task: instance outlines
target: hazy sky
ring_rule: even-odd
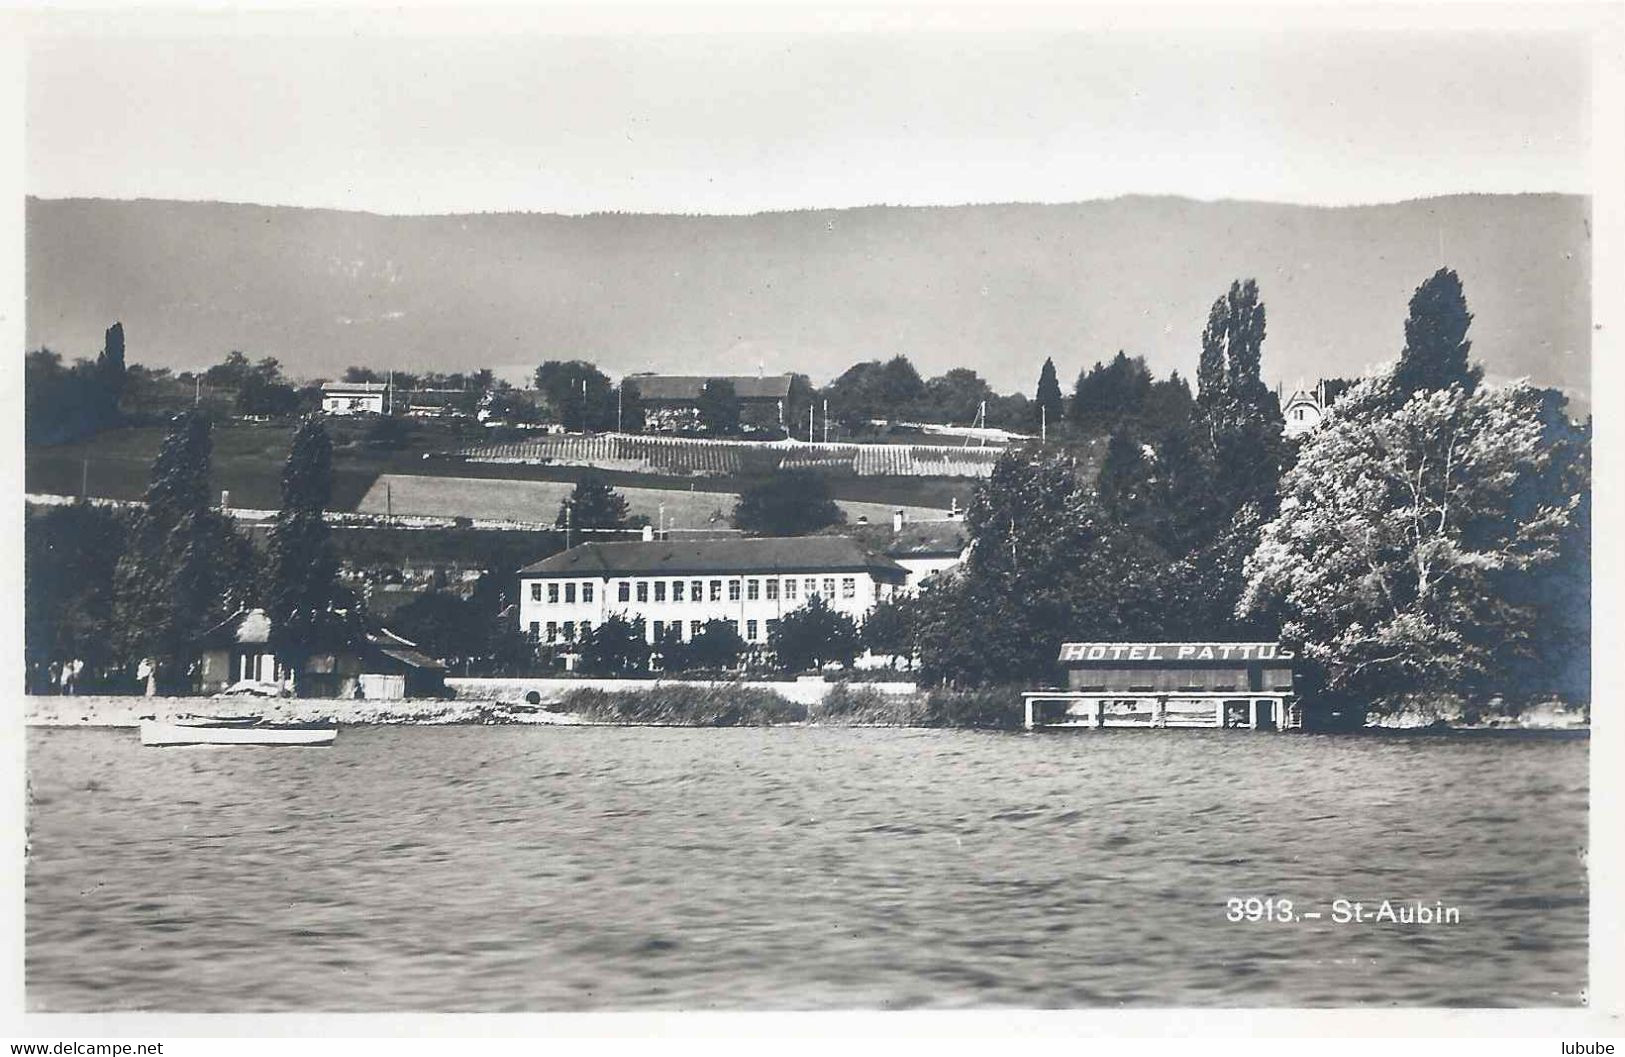
[[[433,37],[258,35],[35,38],[27,78],[27,189],[32,195],[214,199],[405,213],[515,210],[741,212],[809,206],[1082,200],[1132,192],[1322,203],[1375,202],[1462,191],[1588,191],[1588,49],[1579,37],[1499,33],[1221,32],[1050,32],[545,37],[528,33]]]

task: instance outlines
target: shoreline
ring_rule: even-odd
[[[709,722],[704,719],[611,717],[590,715],[572,710],[549,710],[563,702],[529,705],[487,698],[368,700],[243,698],[235,699],[93,695],[71,696],[25,696],[25,726],[47,728],[135,729],[143,717],[169,721],[183,716],[230,716],[253,712],[277,724],[330,723],[341,726],[561,726],[713,728],[720,726],[846,727],[926,729],[990,729],[981,725],[907,721],[907,717],[833,713],[755,722]],[[1430,723],[1424,724],[1372,723],[1340,733],[1393,737],[1459,734],[1568,734],[1589,736],[1590,726],[1571,713],[1536,709],[1527,716],[1473,724]]]

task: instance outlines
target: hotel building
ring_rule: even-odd
[[[909,577],[906,568],[844,536],[587,543],[520,569],[519,627],[540,643],[558,646],[574,642],[612,615],[644,620],[646,637],[651,643],[674,631],[686,642],[709,620],[730,620],[747,644],[763,644],[781,616],[818,596],[832,609],[860,621],[875,604],[903,587]]]

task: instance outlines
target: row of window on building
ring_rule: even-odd
[[[804,577],[787,577],[773,578],[691,580],[620,581],[617,585],[617,601],[631,602],[635,591],[637,602],[653,602],[684,602],[721,601],[725,582],[728,601],[741,601],[741,592],[746,601],[770,600],[798,601],[798,590],[809,599],[820,594],[832,598],[836,597],[837,577]],[[573,582],[550,582],[545,585],[546,602],[570,604],[595,602],[595,587],[591,581],[578,584]],[[850,599],[856,596],[856,576],[839,577],[839,598]],[[531,601],[542,602],[544,585],[537,581],[531,584]]]
[[[536,641],[544,641],[548,644],[568,644],[584,640],[590,635],[593,626],[591,621],[546,621],[545,626],[539,621],[531,621],[529,627],[530,637]],[[670,621],[654,620],[651,624],[653,642],[659,642],[670,636],[686,641],[692,641],[700,632],[704,622],[697,620],[689,621],[685,638],[683,621]],[[743,640],[750,643],[765,642],[779,623],[777,619],[757,620],[731,621]]]

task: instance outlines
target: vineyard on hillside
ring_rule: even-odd
[[[613,434],[550,436],[519,442],[469,446],[448,454],[469,462],[492,463],[578,465],[633,472],[706,477],[769,473],[778,470],[806,469],[869,477],[900,476],[987,477],[1004,448],[943,445],[771,442],[716,440]]]

